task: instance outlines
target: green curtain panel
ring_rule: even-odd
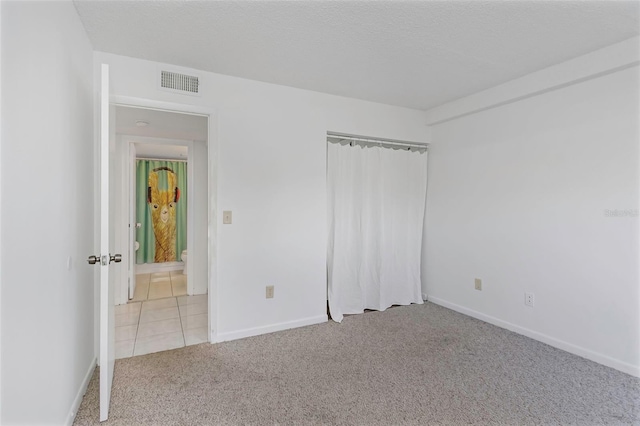
[[[140,245],[136,255],[136,264],[155,263],[156,245],[156,238],[152,219],[151,208],[147,200],[149,176],[155,168],[158,182],[157,187],[158,191],[173,191],[173,187],[169,189],[168,176],[170,172],[162,168],[172,169],[175,174],[180,195],[178,202],[174,203],[176,224],[175,229],[175,261],[180,261],[181,252],[187,248],[187,163],[176,161],[136,160],[136,221],[142,225],[136,232],[136,240]]]

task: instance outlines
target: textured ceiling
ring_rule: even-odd
[[[632,37],[639,34],[639,1],[600,1],[356,1],[95,1],[75,0],[77,11],[96,50],[311,90],[424,110]]]

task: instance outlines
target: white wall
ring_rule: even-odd
[[[80,401],[86,377],[95,364],[93,341],[93,271],[85,260],[93,248],[93,85],[92,48],[71,2],[56,3],[2,2],[2,159],[1,168],[2,192],[1,215],[2,222],[1,259],[2,304],[1,308],[2,370],[2,424],[64,424]],[[71,269],[67,270],[67,257],[72,258]]]
[[[519,101],[445,122],[432,128],[426,222],[426,250],[424,254],[424,284],[430,300],[635,375],[640,373],[639,260],[638,218],[639,196],[639,72],[637,64],[631,67]],[[631,209],[632,216],[608,217],[604,210]],[[535,293],[535,308],[524,306],[524,292]],[[483,291],[474,290],[475,277],[483,279]]]
[[[161,64],[96,52],[96,62],[110,63],[112,94],[209,107],[218,110],[218,182],[212,182],[218,189],[218,257],[219,339],[227,339],[326,320],[326,132],[330,131],[426,142],[427,132],[422,112],[208,73],[197,72],[201,77],[202,97],[185,96],[157,90],[156,83]],[[221,225],[222,210],[233,210],[233,225]],[[265,285],[275,285],[275,299],[265,299]]]
[[[195,252],[188,254],[189,258],[188,262],[194,261],[192,272],[193,276],[188,279],[193,282],[193,294],[206,294],[208,289],[208,257],[207,250],[208,238],[207,229],[208,221],[207,217],[208,205],[208,200],[207,198],[209,191],[207,179],[208,175],[208,167],[207,162],[208,154],[206,141],[194,141],[193,146],[194,153],[193,158],[194,175],[193,192],[190,196],[193,202],[193,210],[194,242]]]

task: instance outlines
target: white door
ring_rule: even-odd
[[[136,284],[135,268],[137,251],[136,248],[136,236],[139,225],[136,221],[136,175],[137,171],[136,164],[136,147],[134,143],[129,143],[129,198],[128,202],[129,206],[129,251],[128,280],[129,284],[128,289],[128,298],[133,300]]]
[[[100,269],[99,279],[100,293],[100,343],[99,348],[100,382],[100,421],[105,421],[108,415],[115,360],[115,346],[114,285],[110,282],[109,265],[113,262],[121,262],[120,254],[110,255],[109,199],[110,197],[109,172],[110,167],[109,144],[109,65],[103,64],[101,69],[100,128],[100,227],[99,240],[100,254],[89,259],[90,263],[98,264]]]

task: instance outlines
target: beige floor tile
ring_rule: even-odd
[[[201,343],[204,343],[208,341],[207,336],[207,327],[200,327],[184,331],[185,345],[193,345]]]
[[[180,274],[178,275],[173,275],[171,276],[171,280],[173,284],[180,283],[185,283],[186,285],[187,280],[187,276],[185,275]]]
[[[151,300],[143,302],[142,305],[141,312],[145,312],[151,310],[159,309],[164,308],[177,307],[176,297],[172,297],[170,298],[161,299],[155,300]]]
[[[136,274],[136,282],[139,283],[146,282],[148,283],[150,279],[150,275],[152,274],[147,273],[145,274]]]
[[[134,292],[134,296],[132,300],[132,302],[147,300],[148,296],[149,288],[149,282],[140,282],[136,281],[136,286]]]
[[[150,284],[150,289],[155,287],[170,286],[171,284],[171,280],[169,279],[162,279],[164,280],[156,281],[151,281]]]
[[[150,281],[151,286],[158,284],[171,283],[171,279],[168,277],[164,277],[160,278],[157,278],[153,279],[153,277]]]
[[[178,305],[198,304],[207,303],[208,301],[207,294],[203,294],[205,295],[185,296],[178,297]]]
[[[136,302],[134,303],[128,303],[123,305],[119,305],[115,306],[115,314],[117,315],[129,313],[139,313],[140,311],[140,307],[141,303],[140,302]]]
[[[115,358],[118,359],[132,357],[134,352],[135,340],[128,340],[124,341],[119,341],[115,343]]]
[[[141,313],[140,318],[140,323],[144,323],[148,322],[164,320],[172,318],[179,318],[179,312],[177,307],[170,307],[168,308],[163,308],[146,311]]]
[[[140,323],[138,330],[137,337],[138,340],[144,337],[181,331],[182,329],[180,318],[171,318],[169,319],[157,321]]]
[[[136,338],[136,334],[138,327],[137,323],[134,325],[130,325],[115,327],[115,342],[130,340],[134,340]]]
[[[175,277],[185,277],[187,276],[183,273],[183,269],[178,269],[180,270],[174,270],[170,272],[170,274],[172,279]]]
[[[169,281],[161,283],[151,283],[150,285],[148,298],[149,300],[170,297],[172,297],[172,292],[171,285]]]
[[[195,329],[196,328],[207,327],[208,313],[193,315],[186,316],[182,316],[181,318],[183,330]]]
[[[172,290],[173,296],[182,296],[187,294],[187,284],[185,283],[172,283]]]
[[[183,347],[185,346],[183,334],[181,331],[179,332],[168,333],[138,338],[135,343],[134,354],[135,356]]]
[[[179,305],[180,311],[180,316],[184,317],[187,316],[201,314],[208,312],[208,304],[204,303],[199,303],[197,304],[191,304]]]
[[[166,271],[168,272],[158,272],[152,273],[150,274],[150,278],[151,280],[159,278],[170,278],[170,272]]]
[[[115,326],[117,327],[137,324],[140,317],[140,313],[126,313],[128,314],[115,315]]]

